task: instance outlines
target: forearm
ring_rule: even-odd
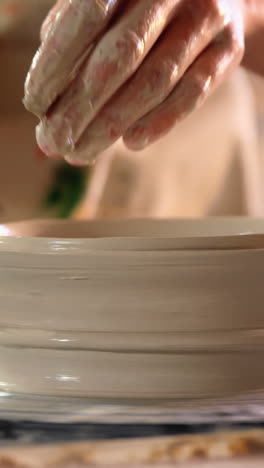
[[[245,6],[246,41],[245,54],[243,61],[243,65],[250,70],[264,76],[264,59],[263,55],[264,39],[264,0],[244,0]]]

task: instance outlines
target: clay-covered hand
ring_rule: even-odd
[[[60,155],[73,164],[84,164],[94,161],[97,155],[106,149],[122,136],[129,149],[141,150],[165,134],[177,123],[200,105],[240,62],[244,51],[244,0],[59,0],[43,25],[41,46],[33,61],[25,86],[25,104],[28,109],[40,117],[41,121],[37,129],[37,139],[42,150],[50,157]]]

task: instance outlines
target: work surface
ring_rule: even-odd
[[[213,468],[264,467],[264,429],[259,425],[252,428],[249,424],[239,427],[229,426],[228,430],[210,425],[190,426],[162,425],[164,426],[146,425],[92,425],[82,424],[78,425],[15,423],[1,421],[0,426],[1,445],[0,450],[0,467],[37,468],[82,468],[90,466],[117,466],[136,467],[161,466],[165,468],[173,466],[196,468],[205,468],[209,466]]]

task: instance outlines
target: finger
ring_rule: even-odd
[[[48,148],[51,153],[66,154],[74,151],[75,146],[84,131],[103,106],[124,83],[132,76],[144,59],[170,20],[176,9],[177,0],[131,0],[126,4],[126,9],[117,24],[111,29],[104,36],[91,55],[82,71],[74,81],[48,117],[40,125],[38,132],[38,140],[41,147]]]
[[[239,64],[243,55],[243,44],[237,41],[228,27],[208,48],[196,61],[189,69],[168,99],[148,115],[133,125],[126,133],[124,137],[124,141],[127,147],[134,150],[140,150],[153,143],[158,139],[166,134],[178,123],[184,118],[201,105],[204,101],[213,91]]]
[[[94,160],[95,156],[109,147],[126,132],[131,125],[152,110],[166,99],[188,68],[200,54],[212,41],[223,28],[223,17],[215,14],[214,9],[208,10],[208,3],[204,0],[196,0],[196,4],[193,8],[193,0],[184,3],[173,21],[134,76],[103,109],[83,134],[74,152],[66,157],[67,161],[72,163],[77,161],[87,163]]]
[[[45,38],[49,31],[49,30],[56,19],[56,15],[58,14],[62,7],[65,2],[65,0],[58,0],[50,11],[43,23],[41,28],[40,35],[41,41],[44,41]]]
[[[54,102],[59,95],[64,91],[76,72],[80,63],[86,55],[91,45],[110,20],[117,7],[121,4],[123,0],[64,0],[58,4],[58,11],[55,9],[56,14],[53,22],[50,26],[42,44],[33,61],[26,80],[24,103],[27,109],[38,116],[43,116]]]

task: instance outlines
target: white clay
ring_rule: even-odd
[[[169,399],[216,398],[260,391],[264,384],[262,331],[264,327],[263,305],[264,247],[264,220],[236,219],[210,219],[203,221],[168,221],[86,222],[40,222],[3,226],[0,247],[0,316],[1,390],[8,393],[95,398]],[[35,234],[42,237],[20,237]]]

